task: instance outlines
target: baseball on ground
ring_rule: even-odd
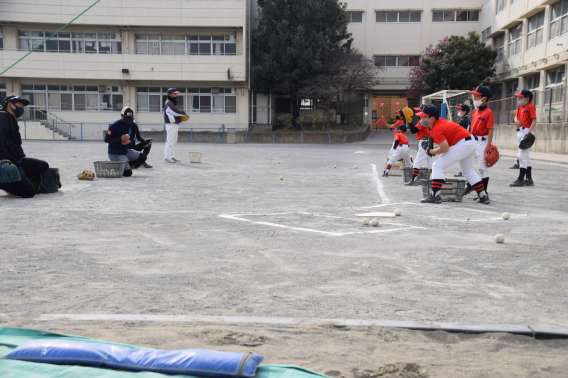
[[[504,243],[505,237],[504,239],[504,235],[500,234],[499,234],[495,236],[495,242],[498,243]]]

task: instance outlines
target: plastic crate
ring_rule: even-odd
[[[120,162],[108,161],[94,161],[95,172],[96,176],[100,178],[119,178],[123,177],[123,174],[125,165],[124,161]]]
[[[405,167],[405,168],[401,168],[403,182],[405,183],[411,180],[412,178],[413,167]],[[417,180],[428,180],[430,177],[430,170],[427,168],[420,168]]]
[[[189,155],[190,163],[201,163],[203,154],[202,152],[189,152]]]
[[[389,176],[400,176],[402,175],[401,168],[406,167],[405,163],[403,162],[395,162],[389,171]],[[388,164],[388,160],[387,162],[385,162],[384,168],[385,170]]]
[[[463,198],[463,193],[465,189],[467,181],[460,179],[445,179],[444,183],[441,190],[439,192],[441,199],[445,202],[454,201],[461,202]],[[419,180],[422,186],[423,192],[424,197],[426,197],[431,193],[431,189],[432,179],[426,180]],[[452,197],[455,196],[455,199]]]

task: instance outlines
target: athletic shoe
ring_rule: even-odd
[[[179,163],[177,162],[181,162],[182,161],[175,158],[173,158],[171,159],[175,161],[173,162]]]
[[[153,168],[153,166],[152,166],[147,163],[143,163],[142,166],[145,168]]]
[[[534,186],[534,183],[532,179],[528,179],[524,181],[524,185],[527,186]]]
[[[520,168],[519,164],[515,163],[514,165],[509,168],[510,169],[520,169]]]
[[[440,204],[442,201],[440,196],[438,195],[434,197],[431,194],[425,198],[420,201],[423,203],[431,203]]]
[[[170,158],[168,158],[164,160],[166,161],[164,162],[169,163],[176,163],[176,161]]]
[[[463,177],[463,176],[462,172],[458,172],[460,173],[454,174],[454,177]]]
[[[477,202],[479,203],[486,204],[490,204],[490,200],[488,196],[487,195],[483,196],[485,197],[479,198]]]
[[[513,182],[514,183],[509,184],[510,187],[521,187],[525,185],[524,182],[518,179]]]
[[[475,189],[469,184],[468,183],[465,189],[464,188],[463,196],[465,196],[472,192]]]
[[[418,182],[416,181],[411,180],[409,181],[404,183],[405,186],[417,186],[418,184]]]
[[[131,163],[133,164],[129,164],[131,165],[131,169],[138,169],[141,165],[141,163]]]
[[[389,177],[388,172],[384,172],[382,176],[383,177]]]

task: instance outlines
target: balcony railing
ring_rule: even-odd
[[[537,91],[533,92],[534,97],[533,102],[537,111],[537,121],[540,123],[549,123],[568,122],[566,91],[566,87],[561,86],[552,88],[543,91]],[[518,97],[511,97],[506,99],[494,100],[489,103],[489,107],[494,112],[495,123],[503,125],[507,124],[515,124],[515,112],[518,107]]]

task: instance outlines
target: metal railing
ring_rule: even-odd
[[[566,90],[566,86],[561,86],[541,91],[534,91],[533,103],[536,107],[537,119],[537,123],[549,123],[568,122]],[[518,97],[512,97],[504,99],[493,100],[488,104],[494,114],[495,124],[507,125],[511,124],[515,124],[515,113],[518,107]]]

